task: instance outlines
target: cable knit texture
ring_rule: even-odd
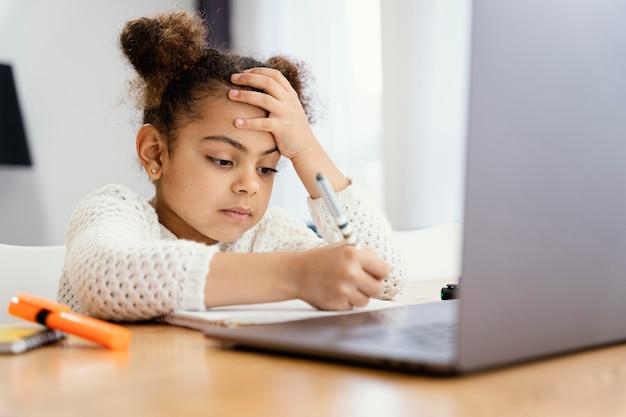
[[[66,259],[58,288],[57,300],[70,306],[76,312],[114,321],[132,321],[150,319],[177,309],[204,310],[204,288],[211,258],[218,251],[243,253],[281,251],[302,251],[321,246],[327,242],[340,241],[342,237],[323,199],[309,199],[309,208],[322,240],[303,223],[287,215],[279,208],[270,208],[259,223],[233,242],[222,242],[212,246],[180,239],[159,223],[154,207],[136,193],[121,185],[108,185],[91,194],[78,204],[68,226]],[[391,272],[384,282],[384,290],[381,298],[390,299],[400,292],[404,279],[404,262],[393,240],[390,225],[379,207],[368,194],[353,184],[338,193],[338,199],[344,207],[360,241],[375,248],[379,256],[390,264]]]

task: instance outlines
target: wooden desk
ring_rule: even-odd
[[[626,416],[626,344],[460,378],[443,378],[416,376],[345,365],[253,353],[222,350],[199,332],[163,325],[139,324],[129,326],[133,338],[130,349],[124,352],[111,352],[73,337],[61,343],[14,356],[0,356],[0,416],[221,416],[279,417],[386,416],[481,416],[551,416]],[[442,282],[411,283],[410,294],[424,288],[429,296],[404,297],[413,301],[431,297]]]

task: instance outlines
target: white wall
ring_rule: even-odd
[[[39,1],[33,0],[1,0],[0,5],[0,62],[12,64],[34,165],[29,168],[0,166],[0,242],[30,245],[64,244],[67,222],[77,202],[99,186],[112,182],[123,183],[150,198],[153,189],[136,161],[133,141],[141,118],[127,92],[126,81],[132,73],[116,47],[119,31],[128,19],[169,9],[174,6],[191,10],[194,0],[110,0],[97,2],[76,0]]]
[[[383,59],[383,116],[385,185],[385,207],[394,229],[411,229],[462,220],[465,151],[468,105],[471,0],[396,0],[381,2],[382,53]]]

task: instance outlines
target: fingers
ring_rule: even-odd
[[[246,119],[239,118],[235,120],[235,126],[239,128],[264,131],[274,133],[290,129],[293,122],[297,117],[296,113],[301,107],[298,96],[288,82],[278,70],[258,69],[260,72],[247,72],[240,74],[232,74],[231,79],[235,84],[244,85],[262,90],[256,91],[233,89],[229,91],[228,96],[231,100],[248,104],[258,107],[268,112],[269,117]]]
[[[366,246],[362,249],[369,252],[369,256],[365,257],[363,261],[363,269],[369,274],[376,279],[381,280],[388,276],[389,272],[389,265],[384,261],[377,256],[374,249],[370,247]]]
[[[361,266],[353,273],[352,284],[351,288],[346,289],[346,298],[353,307],[362,307],[368,304],[369,298],[378,297],[382,293],[383,287],[382,280],[388,275],[389,269],[388,265],[377,256],[373,248],[365,246],[361,249],[356,249],[347,245],[343,250],[352,251],[353,255],[359,258],[358,262]]]
[[[378,297],[382,293],[383,287],[382,281],[378,279],[373,279],[369,276],[361,282],[358,287],[358,291],[362,293],[369,298],[374,298]]]
[[[282,91],[287,92],[295,91],[289,82],[279,70],[269,68],[259,67],[257,68],[249,69],[240,74],[234,74],[231,76],[231,80],[234,84],[241,85],[245,85],[259,89],[273,95],[278,94]]]
[[[246,119],[238,118],[234,120],[234,124],[237,128],[267,132],[272,133],[277,130],[277,121],[266,117],[264,118],[258,118]]]
[[[367,280],[374,284],[360,287],[359,288],[353,287],[348,290],[341,296],[336,297],[336,299],[327,303],[325,309],[330,310],[350,310],[354,308],[364,307],[368,305],[370,299],[379,296],[382,291],[382,286],[381,282],[377,280],[372,280],[371,278]],[[366,291],[363,287],[369,287]]]
[[[340,296],[337,296],[332,299],[323,300],[325,301],[321,306],[317,306],[317,308],[330,311],[341,311],[350,310],[354,308],[365,307],[369,302],[371,296],[367,295],[356,288],[352,288]]]
[[[299,99],[297,94],[287,79],[277,70],[266,68],[256,68],[251,70],[247,70],[242,73],[233,74],[231,77],[232,84],[251,87],[262,91],[255,91],[234,89],[229,92],[229,97],[233,100],[247,103],[264,109],[271,113],[278,111],[280,108],[280,103],[285,102],[293,104],[300,104]]]
[[[270,113],[276,112],[279,108],[280,101],[271,95],[266,93],[254,91],[231,89],[228,94],[229,98],[234,101],[246,103],[263,109]]]
[[[248,72],[232,75],[231,80],[233,84],[251,87],[262,91],[239,90],[235,88],[229,92],[229,96],[232,100],[244,102],[264,109],[270,112],[275,111],[278,103],[287,100],[298,100],[297,94],[287,80],[283,77],[281,73],[275,70],[269,70],[273,73],[267,74]]]
[[[383,280],[388,274],[389,266],[377,256],[374,249],[365,245],[361,249],[342,243],[335,243],[312,250],[306,258],[308,262],[304,264],[304,271],[310,272],[302,275],[302,280],[298,285],[300,293],[298,297],[321,309],[328,310],[349,310],[355,307],[365,307],[369,302],[370,298],[379,297],[383,290]]]
[[[363,307],[367,306],[371,297],[359,291],[354,291],[351,295],[348,300],[351,307],[349,308],[357,307],[355,308]]]

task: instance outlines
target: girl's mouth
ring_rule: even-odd
[[[223,210],[222,211],[226,216],[232,219],[240,221],[247,220],[252,216],[251,210],[243,208],[232,208]]]

